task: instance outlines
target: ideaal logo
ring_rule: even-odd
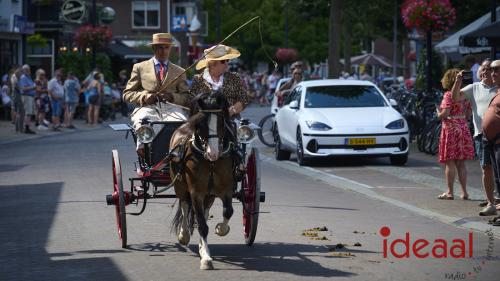
[[[388,258],[389,254],[398,259],[404,258],[408,258],[412,255],[417,258],[425,258],[429,257],[436,258],[452,258],[456,259],[473,258],[473,233],[469,232],[467,236],[463,239],[452,239],[451,243],[444,239],[439,238],[432,241],[420,238],[414,241],[411,240],[410,232],[405,232],[405,239],[395,239],[391,241],[387,239],[391,233],[391,229],[385,226],[380,229],[380,234],[383,238],[383,254],[384,258]],[[482,261],[473,265],[470,271],[461,271],[445,273],[445,278],[451,280],[464,280],[468,277],[473,277],[478,275],[482,270],[487,261],[491,260],[494,246],[494,236],[492,230],[490,229],[485,232],[488,237],[488,246],[485,257]],[[400,252],[395,251],[399,244],[404,250]]]
[[[450,244],[446,239],[436,239],[432,241],[420,238],[413,241],[411,239],[410,233],[406,232],[404,239],[395,239],[391,241],[386,238],[390,236],[391,232],[389,227],[385,226],[380,229],[381,236],[384,237],[383,242],[383,254],[384,258],[388,258],[389,254],[396,258],[409,258],[413,256],[417,258],[425,258],[429,257],[436,258],[453,258],[457,259],[468,258],[473,258],[473,233],[469,232],[468,236],[464,239],[453,239]],[[399,252],[395,249],[399,246],[405,250]]]

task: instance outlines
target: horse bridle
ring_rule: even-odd
[[[191,145],[195,151],[201,155],[208,160],[207,152],[206,151],[206,147],[208,144],[208,140],[212,138],[219,138],[218,134],[209,134],[206,139],[202,139],[200,136],[194,133],[191,139]],[[221,155],[220,153],[219,159],[227,157],[231,152],[235,145],[233,141],[230,141],[226,149],[223,149]],[[199,112],[204,113],[213,113],[218,114],[222,113],[223,109],[200,109]],[[224,120],[224,127],[234,136],[234,135],[230,128],[225,119]],[[198,142],[204,146],[202,147],[198,147]],[[222,143],[225,141],[222,137]],[[196,138],[198,141],[197,143]]]

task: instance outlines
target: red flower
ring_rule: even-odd
[[[296,61],[298,57],[298,53],[296,49],[290,48],[278,48],[275,54],[275,56],[277,59],[279,61],[284,63]]]
[[[91,47],[95,44],[98,49],[106,47],[112,39],[112,34],[110,28],[106,26],[100,26],[92,27],[92,25],[86,25],[79,28],[76,32],[74,38],[79,48],[84,48]]]
[[[430,30],[437,31],[445,31],[455,23],[456,15],[455,10],[452,6],[449,0],[431,0],[427,1],[423,0],[406,0],[403,4],[401,10],[403,21],[406,27],[410,29],[416,28],[418,31],[423,32]]]

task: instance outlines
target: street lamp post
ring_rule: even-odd
[[[426,51],[426,79],[427,93],[430,94],[432,90],[432,68],[431,70],[432,64],[431,62],[432,58],[432,30],[430,29],[426,31],[426,46],[427,50]]]
[[[97,25],[97,13],[96,0],[92,0],[92,18],[91,16],[92,22],[92,26],[94,29]],[[92,58],[91,65],[92,69],[95,69],[96,67],[96,51],[97,45],[95,41],[95,39],[92,44]]]

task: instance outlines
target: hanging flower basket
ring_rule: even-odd
[[[423,33],[430,30],[433,31],[447,31],[455,23],[456,13],[449,0],[406,0],[402,6],[401,12],[404,25],[409,29],[416,28],[419,32]]]
[[[414,51],[410,51],[407,55],[407,59],[410,61],[416,61],[416,52]]]
[[[74,39],[79,48],[83,49],[91,47],[95,44],[96,48],[99,49],[105,48],[110,42],[112,38],[112,33],[109,27],[105,26],[98,26],[94,27],[91,25],[86,25],[79,28],[76,32]]]
[[[278,48],[276,51],[275,56],[277,60],[283,63],[289,63],[297,60],[298,56],[298,52],[296,49],[290,48]]]

